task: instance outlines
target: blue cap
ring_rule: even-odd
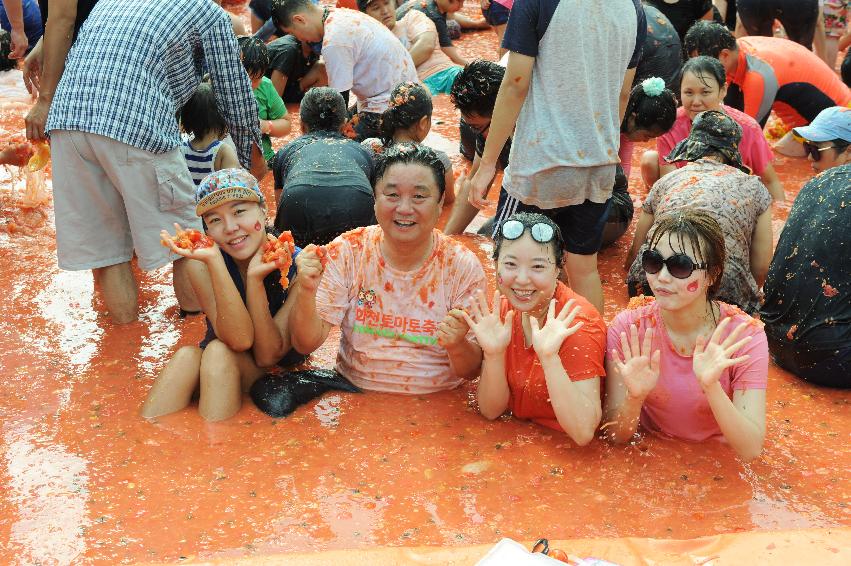
[[[823,110],[817,116],[808,126],[798,127],[793,130],[794,134],[812,142],[825,142],[839,139],[851,144],[851,108],[840,106],[834,106]]]

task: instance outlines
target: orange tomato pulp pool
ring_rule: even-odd
[[[281,420],[262,415],[246,397],[238,414],[225,422],[205,423],[194,405],[173,415],[146,421],[137,412],[159,371],[181,346],[198,344],[207,329],[203,317],[179,318],[169,269],[133,273],[139,281],[140,320],[127,326],[110,323],[90,273],[58,270],[52,220],[33,229],[16,221],[15,233],[0,234],[0,304],[4,325],[0,338],[0,413],[3,422],[0,456],[0,563],[99,564],[217,561],[228,564],[273,553],[384,547],[492,545],[503,536],[520,541],[612,537],[655,537],[671,544],[671,561],[708,564],[727,533],[755,530],[763,553],[803,529],[834,529],[851,523],[846,470],[851,459],[850,392],[813,387],[770,364],[766,406],[767,438],[762,456],[745,466],[721,442],[687,443],[647,434],[623,447],[596,440],[581,448],[551,430],[508,417],[489,422],[476,412],[475,382],[432,395],[408,396],[369,392],[362,395],[326,395]],[[623,266],[632,232],[598,254],[608,321],[627,305]],[[458,115],[446,95],[434,98],[433,132],[457,145]],[[806,160],[774,157],[790,200],[813,174]],[[455,44],[466,59],[496,57],[494,32],[465,33]],[[457,238],[480,257],[493,292],[492,246],[487,238],[468,234]],[[334,367],[340,334],[333,328],[328,340],[309,360],[316,367]],[[636,200],[646,198],[638,165],[642,150],[656,147],[650,142],[636,147],[629,190]],[[699,560],[672,541],[702,536],[714,541]],[[24,114],[1,113],[0,125],[8,131],[22,131]],[[772,209],[775,240],[789,211],[789,204]],[[268,203],[274,202],[271,174],[260,184]],[[5,218],[13,218],[14,199],[0,200]],[[457,174],[469,165],[454,152],[449,152]],[[569,555],[606,557],[597,552],[581,553],[559,542]],[[463,12],[478,17],[478,3],[467,2]],[[295,132],[299,131],[297,106],[289,105]],[[492,190],[486,216],[493,215],[497,190]],[[824,545],[814,536],[807,547],[824,552]],[[641,539],[623,539],[640,555]],[[276,150],[299,135],[273,140]],[[10,194],[10,181],[0,180],[3,197]],[[828,554],[842,558],[843,548],[830,547]],[[737,563],[754,563],[746,553]]]

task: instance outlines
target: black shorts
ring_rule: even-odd
[[[271,6],[271,0],[251,0],[249,4],[249,8],[254,15],[260,20],[264,22],[271,18],[272,13]]]
[[[287,187],[282,194],[275,220],[275,226],[278,230],[291,232],[296,245],[303,248],[309,244],[324,245],[343,233],[356,228],[375,224],[374,207],[374,196],[363,189],[349,187],[296,185]]]
[[[738,0],[736,8],[739,18],[749,35],[773,36],[774,19],[778,19],[783,26],[789,39],[810,48],[812,44],[819,11],[819,0],[776,0],[769,2],[765,0]]]
[[[541,209],[536,206],[524,204],[507,193],[504,188],[501,188],[494,225],[494,236],[499,225],[516,212],[529,212],[542,214],[553,220],[560,228],[566,249],[570,253],[580,255],[592,255],[597,253],[601,247],[603,235],[613,200],[609,198],[605,203],[595,203],[588,200],[578,205],[549,209]]]
[[[504,6],[491,0],[490,8],[482,9],[482,13],[487,23],[492,26],[505,25],[509,18],[510,10]]]

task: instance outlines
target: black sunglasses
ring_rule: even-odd
[[[554,228],[548,224],[539,222],[530,227],[530,233],[532,237],[536,242],[544,244],[551,242],[555,236]],[[518,220],[507,220],[502,224],[500,229],[503,237],[508,240],[515,240],[521,237],[527,226]]]
[[[691,276],[694,270],[706,269],[706,263],[696,264],[691,257],[683,253],[677,253],[665,258],[656,250],[645,250],[642,255],[642,266],[645,272],[649,274],[655,274],[661,271],[663,265],[667,267],[668,271],[673,278],[685,279]]]
[[[829,149],[833,149],[838,146],[832,145],[820,148],[815,144],[810,142],[805,142],[802,144],[806,154],[811,157],[814,162],[818,162],[821,158],[821,152],[825,151]]]

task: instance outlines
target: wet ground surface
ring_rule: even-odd
[[[248,400],[236,417],[219,424],[205,423],[193,408],[149,422],[138,417],[138,409],[157,373],[177,346],[199,342],[204,330],[201,318],[178,319],[168,268],[140,276],[142,313],[139,322],[119,328],[106,320],[88,273],[59,272],[56,263],[51,204],[24,210],[20,205],[22,182],[0,168],[0,416],[0,562],[13,564],[120,563],[382,546],[489,544],[504,536],[520,539],[613,536],[684,538],[728,532],[849,525],[850,393],[810,387],[772,365],[769,377],[766,448],[757,462],[743,466],[722,443],[689,444],[650,436],[624,448],[598,441],[579,449],[563,435],[511,418],[489,423],[476,413],[471,386],[428,396],[330,394],[280,421],[264,416]],[[627,302],[621,266],[629,243],[629,234],[599,256],[606,292],[607,320]],[[21,135],[26,104],[12,73],[0,79],[0,139]],[[776,166],[791,198],[811,174],[805,161],[778,157]],[[435,99],[435,134],[457,140],[457,115],[444,95]],[[457,43],[465,55],[495,58],[495,42],[490,31],[466,35]],[[335,334],[310,361],[317,366],[331,366],[336,350]],[[491,275],[487,240],[465,235],[462,240],[479,254]],[[637,202],[645,195],[634,166],[630,190]],[[774,212],[775,239],[789,211],[783,205]],[[262,185],[271,197],[271,174]]]

